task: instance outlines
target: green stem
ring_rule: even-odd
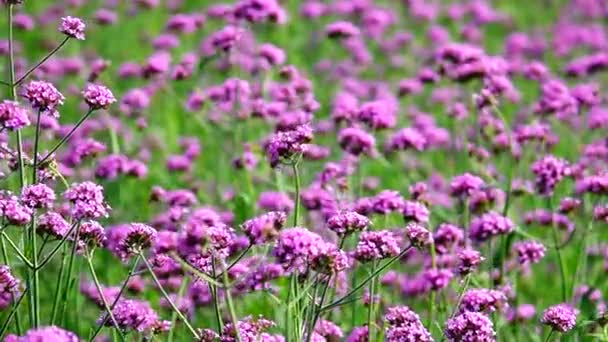
[[[410,245],[403,250],[400,254],[392,258],[382,266],[378,268],[363,281],[352,289],[349,293],[335,301],[329,304],[322,307],[321,310],[324,311],[340,305],[351,296],[361,289],[375,277],[402,257],[413,247]]]
[[[9,314],[7,318],[0,329],[0,338],[4,337],[4,334],[6,330],[10,324],[10,321],[11,323],[13,315],[17,320],[18,311],[19,313],[18,307],[27,293],[25,292],[28,292],[26,288],[17,301],[15,301]],[[20,328],[17,330],[21,330]],[[18,323],[15,324],[19,325]],[[20,332],[17,333],[20,334]]]
[[[200,337],[196,331],[191,325],[177,306],[173,302],[168,294],[162,286],[155,273],[152,267],[144,255],[140,251],[140,256],[147,268],[154,282],[159,290],[163,296],[180,319],[186,326],[191,333],[195,339],[199,339]]]
[[[37,269],[39,270],[41,269],[52,260],[55,255],[63,245],[64,245],[68,238],[76,227],[78,223],[74,223],[76,224],[73,224],[69,231],[64,235],[60,241],[42,261],[38,264]]]
[[[60,49],[65,45],[70,38],[71,37],[66,37],[63,41],[50,52],[34,66],[31,68],[22,76],[15,82],[11,81],[11,84],[14,84],[15,87],[22,83],[23,81],[43,64],[51,57]]]
[[[57,314],[57,310],[59,306],[60,297],[60,292],[62,287],[63,281],[66,265],[67,249],[67,245],[63,245],[62,252],[61,264],[59,273],[57,277],[55,291],[54,296],[54,300],[51,313],[51,317],[50,324],[54,326]]]
[[[66,277],[66,282],[65,287],[62,294],[63,303],[61,311],[61,316],[64,321],[66,318],[65,313],[67,308],[68,302],[68,295],[72,285],[74,270],[74,262],[75,260],[77,247],[79,239],[80,229],[80,222],[77,222],[75,238],[73,242],[69,258],[68,265],[68,271]]]
[[[299,217],[300,197],[300,177],[298,169],[298,162],[295,162],[291,164],[293,169],[295,184],[295,204],[294,211],[293,226],[296,227],[298,226]]]
[[[66,142],[70,139],[75,132],[93,112],[94,111],[93,109],[89,109],[85,115],[83,115],[75,125],[68,133],[68,134],[63,137],[61,141],[56,144],[46,155],[39,163],[41,165],[48,161],[49,158]]]
[[[555,330],[552,329],[545,340],[545,342],[549,342]]]
[[[188,284],[188,280],[187,276],[184,276],[184,278],[178,292],[177,297],[180,301],[183,297]],[[173,312],[171,319],[171,327],[175,327],[176,322],[177,320],[177,316],[176,312]],[[177,329],[170,329],[167,341],[172,342],[174,338],[175,330]]]
[[[0,233],[6,240],[22,262],[25,263],[28,268],[31,269],[33,268],[33,265],[16,245],[5,232]]]
[[[15,297],[13,293],[12,297],[13,305],[13,310],[15,310],[15,322],[17,334],[20,335],[22,331],[21,326],[20,314],[19,313],[18,307],[21,302],[21,298],[26,294],[24,292],[20,298],[19,302],[15,302]],[[9,261],[6,245],[4,239],[5,238],[0,237],[0,244],[2,252],[3,259],[5,264],[6,265],[10,268],[11,267],[10,260]],[[2,337],[2,334],[0,334],[0,337]]]
[[[224,327],[223,326],[223,322],[220,311],[219,306],[219,299],[217,291],[217,287],[212,283],[208,283],[213,300],[213,303],[215,315],[218,327],[218,332],[222,332]],[[216,277],[215,260],[213,260],[212,263],[212,276],[215,280]]]
[[[235,330],[236,338],[238,342],[243,342],[240,334],[240,330],[238,327],[238,320],[229,287],[228,275],[227,272],[223,272],[223,278],[222,276],[224,287],[224,293],[229,312],[234,330]]]
[[[93,255],[87,255],[86,259],[88,267],[93,279],[93,281],[99,294],[102,301],[104,307],[106,311],[113,323],[120,336],[122,341],[125,341],[124,336],[116,319],[103,293],[103,290],[97,276],[91,259]]]
[[[370,281],[369,292],[368,317],[367,315],[368,337],[368,341],[373,341],[375,320],[374,315],[374,305],[375,285],[376,277],[372,277]],[[371,269],[373,274],[375,273],[376,265],[376,261],[372,261],[372,265]]]
[[[139,264],[140,256],[138,253],[133,261],[133,265],[121,287],[118,294],[110,307],[111,312],[112,311],[121,298],[131,278],[135,273]],[[89,342],[92,342],[100,332],[102,328],[107,322],[110,316],[106,316],[102,322],[98,326],[93,335],[89,338]]]

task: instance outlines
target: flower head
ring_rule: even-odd
[[[70,16],[66,16],[61,19],[61,23],[59,27],[59,31],[69,37],[80,40],[85,40],[85,30],[86,26],[84,22],[79,18]]]
[[[483,313],[466,311],[448,320],[446,324],[445,334],[449,341],[456,342],[494,342],[496,334],[493,327],[492,321],[485,315]]]
[[[16,130],[30,125],[31,123],[28,115],[28,111],[24,108],[19,105],[19,103],[14,101],[5,100],[0,103],[0,126],[7,129],[12,130]]]
[[[105,202],[103,192],[103,187],[94,183],[86,181],[88,182],[77,183],[73,184],[64,194],[64,198],[73,204],[71,213],[75,219],[98,218],[107,216],[109,208]]]
[[[82,93],[85,101],[89,106],[91,110],[106,109],[113,103],[116,102],[116,99],[111,91],[106,87],[102,85],[96,84],[88,84]]]
[[[327,224],[329,229],[333,231],[337,234],[341,236],[347,235],[354,232],[366,230],[369,225],[371,225],[371,221],[365,216],[359,214],[353,211],[345,211],[334,215],[327,220]]]
[[[572,329],[576,324],[577,317],[578,313],[577,310],[568,304],[558,304],[548,308],[544,311],[541,319],[541,323],[547,325],[560,332],[566,332]]]
[[[366,262],[374,260],[378,260],[391,257],[398,255],[400,251],[399,242],[393,232],[385,230],[380,231],[369,231],[361,233],[359,240],[354,253],[354,257],[361,262]]]
[[[63,105],[65,98],[51,83],[40,81],[30,81],[23,89],[21,96],[28,100],[31,106],[42,113],[54,117],[58,118],[59,114],[56,107]]]
[[[40,183],[26,186],[22,191],[21,198],[22,203],[27,206],[31,208],[47,208],[51,207],[56,198],[55,192],[51,188],[44,184]]]

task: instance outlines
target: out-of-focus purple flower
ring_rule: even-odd
[[[522,304],[518,306],[510,309],[507,315],[507,318],[510,322],[517,323],[530,321],[536,313],[536,308],[531,304]]]
[[[82,94],[86,103],[88,104],[91,110],[106,109],[113,103],[117,101],[111,91],[106,87],[102,85],[98,84],[88,84],[83,91]]]
[[[5,100],[0,103],[0,126],[7,129],[12,130],[17,130],[24,127],[29,126],[31,123],[28,115],[28,111],[22,107],[18,103],[14,101]]]
[[[541,323],[549,326],[553,329],[560,332],[566,332],[572,329],[576,324],[577,317],[578,313],[577,309],[574,308],[568,304],[558,304],[548,308],[544,311],[541,319]]]
[[[328,24],[325,28],[325,33],[329,38],[344,39],[351,38],[360,35],[360,30],[353,24],[349,22],[343,21],[340,21]]]
[[[568,163],[564,160],[551,155],[543,157],[532,164],[531,169],[535,176],[535,187],[539,194],[546,196],[552,194],[555,187],[562,179],[570,173]]]
[[[325,243],[321,237],[305,228],[297,227],[288,229],[282,231],[278,237],[278,241],[272,253],[276,258],[279,263],[283,264],[286,270],[291,270],[306,267],[322,250],[325,245]]]
[[[485,259],[480,252],[472,249],[463,249],[457,253],[458,261],[458,265],[457,270],[460,275],[463,276],[475,271],[480,263]]]
[[[459,197],[463,196],[467,197],[471,195],[475,191],[480,189],[485,186],[483,179],[469,173],[464,173],[464,174],[456,176],[453,178],[450,184],[450,193],[452,196]]]
[[[343,337],[344,333],[340,327],[334,323],[328,320],[323,319],[319,319],[315,327],[315,332],[322,336],[328,341],[335,341],[339,340]]]
[[[405,201],[401,210],[401,212],[405,221],[411,221],[419,223],[427,223],[429,220],[430,212],[426,206],[423,203],[415,201]]]
[[[476,312],[464,312],[450,319],[446,323],[445,334],[449,341],[454,342],[471,342],[475,341],[492,342],[496,341],[496,334],[494,330],[492,322],[487,316],[482,313]]]
[[[264,148],[267,154],[271,167],[276,167],[282,162],[293,162],[292,159],[300,154],[304,152],[307,143],[311,142],[313,137],[313,132],[309,125],[301,125],[292,130],[276,132],[268,141],[264,143]]]
[[[520,264],[532,264],[537,263],[544,257],[546,250],[543,244],[535,241],[521,241],[523,242],[518,242],[513,245],[513,248],[517,254],[517,259]]]
[[[466,291],[462,297],[458,310],[461,312],[481,312],[490,313],[508,307],[507,297],[501,290],[483,289],[470,289]]]
[[[375,140],[374,136],[357,127],[348,127],[341,130],[338,135],[338,139],[339,143],[343,150],[351,154],[356,155],[364,154],[369,155],[373,155],[374,150]]]
[[[345,211],[332,216],[327,221],[327,225],[329,229],[330,229],[340,236],[344,236],[358,231],[362,231],[366,229],[372,223],[368,218],[353,211]]]
[[[46,327],[43,327],[31,329],[26,332],[24,336],[8,335],[4,341],[11,342],[25,342],[46,341],[69,342],[80,342],[81,340],[76,334],[70,331],[65,330],[56,326],[50,326]]]
[[[433,238],[431,232],[427,229],[421,225],[415,222],[411,222],[407,224],[405,229],[405,233],[409,240],[412,245],[419,249],[423,249],[429,246],[433,243]]]
[[[85,40],[85,30],[86,26],[84,22],[79,18],[70,16],[65,17],[61,18],[61,23],[58,29],[60,32],[71,38],[81,40]]]
[[[464,234],[462,230],[458,227],[452,224],[448,223],[441,223],[437,228],[435,232],[433,237],[434,241],[434,246],[437,252],[441,254],[448,253],[452,247],[457,246],[464,238]]]
[[[436,291],[440,290],[444,288],[448,285],[450,280],[453,278],[454,274],[448,269],[440,269],[432,268],[424,271],[423,276],[430,290]]]
[[[287,215],[283,212],[277,211],[273,211],[246,221],[241,226],[241,228],[248,237],[252,244],[261,244],[272,241],[278,236],[287,219]]]
[[[397,191],[391,190],[384,190],[372,198],[371,201],[372,210],[376,213],[385,215],[390,213],[394,211],[400,211],[404,207],[405,201],[401,195]]]
[[[366,262],[388,258],[398,255],[400,251],[399,242],[394,233],[386,230],[380,231],[367,231],[360,234],[359,240],[354,253],[354,257],[361,262]]]
[[[140,223],[131,223],[124,237],[118,242],[117,253],[121,259],[125,260],[132,256],[141,252],[151,247],[155,243],[157,235],[157,231],[153,228],[147,225]]]
[[[158,329],[161,325],[167,323],[160,320],[157,313],[152,309],[148,302],[138,300],[120,299],[113,309],[112,312],[120,328],[126,330],[134,330],[140,332],[153,332]],[[108,314],[104,313],[99,320],[100,323],[105,320],[105,324],[111,327],[115,323],[110,319],[106,319]]]
[[[288,213],[292,211],[294,207],[294,204],[290,197],[286,194],[281,192],[262,192],[259,196],[257,203],[257,205],[259,208],[271,211],[276,211]]]
[[[386,335],[386,341],[389,342],[412,341],[423,342],[432,342],[433,340],[431,335],[421,322],[419,315],[406,306],[395,306],[387,309],[387,312],[384,318],[387,322],[389,326]]]
[[[329,275],[333,275],[346,270],[349,266],[349,260],[347,254],[342,250],[338,248],[334,243],[326,242],[317,255],[314,255],[311,261],[311,268],[318,273]]]
[[[22,90],[21,96],[27,100],[33,108],[47,115],[58,118],[59,114],[56,108],[64,104],[65,97],[50,83],[42,81],[30,81]]]
[[[514,223],[507,217],[505,217],[495,212],[489,212],[474,218],[471,223],[470,228],[469,235],[472,240],[482,242],[487,240],[495,236],[510,233],[515,227]]]
[[[6,309],[20,294],[20,281],[12,275],[11,270],[8,266],[4,265],[0,265],[0,309]]]

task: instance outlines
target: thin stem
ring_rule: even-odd
[[[561,282],[561,287],[562,301],[565,302],[567,301],[567,296],[566,273],[566,266],[563,259],[561,252],[561,248],[559,242],[558,232],[558,228],[556,224],[552,222],[552,227],[551,227],[554,245],[558,260],[560,272]],[[549,195],[546,199],[547,203],[547,208],[551,213],[553,209],[552,206],[551,198]]]
[[[54,296],[54,300],[51,317],[50,324],[54,326],[57,314],[57,310],[59,306],[60,294],[61,289],[63,285],[63,279],[65,271],[66,265],[67,249],[67,245],[63,244],[61,263],[60,270],[56,282],[56,286]]]
[[[457,312],[463,298],[464,294],[467,290],[470,282],[471,275],[467,274],[465,278],[465,282],[458,297],[456,304],[452,313],[449,318],[454,318]]]
[[[214,310],[219,332],[223,331],[223,322],[219,308],[219,299],[217,291],[217,287],[213,284],[212,283],[208,283],[213,300],[213,302]],[[215,260],[212,260],[212,275],[215,280],[216,277]]]
[[[28,77],[35,71],[51,57],[60,49],[65,45],[70,38],[71,37],[66,37],[63,41],[50,52],[34,66],[31,68],[22,76],[15,82],[14,83],[11,79],[11,85],[12,83],[15,87],[19,85]]]
[[[370,281],[369,292],[368,317],[367,315],[368,338],[368,341],[374,341],[373,337],[374,335],[374,320],[375,322],[374,313],[374,305],[375,287],[376,277],[372,277]],[[372,274],[374,274],[376,267],[376,261],[372,261]]]
[[[68,301],[67,299],[70,288],[71,288],[74,270],[74,262],[76,254],[77,247],[79,239],[80,229],[80,222],[77,222],[75,238],[73,242],[72,248],[70,254],[68,264],[68,272],[66,278],[66,282],[64,290],[62,294],[63,304],[61,312],[61,317],[65,318],[65,312],[67,307]]]
[[[18,307],[27,293],[27,287],[19,298],[14,304],[9,315],[0,329],[0,338],[2,338],[11,321],[14,315],[16,320],[18,316]]]
[[[291,164],[294,175],[295,187],[295,202],[294,211],[293,226],[296,227],[298,226],[299,217],[300,197],[300,177],[298,169],[298,164],[299,163],[295,162]]]
[[[173,302],[170,297],[164,289],[161,284],[154,272],[153,268],[145,257],[141,252],[140,257],[144,262],[149,272],[152,277],[154,282],[160,291],[163,296],[167,301],[183,323],[185,324],[188,329],[194,337],[194,338],[198,339],[200,338],[198,334],[194,328],[190,324],[181,311],[177,307]]]
[[[188,283],[188,277],[184,275],[184,278],[178,292],[177,296],[178,300],[181,300],[187,287]],[[170,329],[167,341],[172,342],[174,338],[175,330],[177,329]],[[177,316],[176,312],[173,312],[172,316],[171,317],[171,327],[175,327]]]
[[[136,270],[139,264],[140,258],[141,258],[139,254],[137,254],[133,262],[133,265],[121,287],[118,294],[110,306],[110,310],[113,311],[115,307],[121,298],[131,278],[136,272]],[[99,324],[93,335],[89,338],[89,342],[93,341],[107,322],[110,316],[105,316],[104,320]]]
[[[51,261],[54,256],[58,251],[65,243],[77,225],[79,223],[74,223],[68,232],[68,233],[64,235],[60,241],[46,257],[41,261],[37,267],[38,270],[42,269],[45,265]]]
[[[19,258],[20,260],[26,264],[28,268],[32,269],[33,265],[22,252],[15,244],[5,232],[1,232],[2,236],[4,237],[11,247],[15,252]]]
[[[549,342],[555,330],[552,329],[545,340],[545,342]]]
[[[13,308],[15,311],[15,320],[16,330],[19,336],[20,334],[21,336],[21,323],[19,311],[17,309],[21,301],[17,302],[15,302],[15,297],[12,293]],[[5,264],[6,265],[10,268],[11,267],[10,262],[7,251],[6,245],[4,239],[0,237],[0,244],[2,252],[3,259]],[[22,298],[24,294],[25,296],[25,293],[23,293]],[[0,334],[1,338],[2,334]]]
[[[102,301],[104,307],[109,316],[118,332],[120,336],[122,341],[125,341],[124,336],[116,319],[106,299],[102,288],[97,276],[91,259],[93,255],[87,255],[86,259],[88,267],[93,279],[93,281],[99,294]]]
[[[216,277],[213,278],[215,278],[223,276],[224,273],[229,271],[249,252],[252,247],[252,244],[249,244],[245,250],[234,260],[231,262],[229,266]]]
[[[387,262],[383,265],[378,268],[363,281],[354,288],[346,295],[331,303],[322,307],[321,310],[324,311],[340,305],[351,296],[358,291],[364,287],[371,279],[375,277],[402,257],[413,247],[410,245],[403,250],[400,254],[392,258]]]
[[[32,274],[32,279],[33,291],[31,291],[34,314],[34,327],[38,327],[40,322],[40,315],[39,310],[40,302],[39,285],[37,240],[36,231],[36,218],[35,211],[31,221],[30,230],[30,235],[32,254],[32,261],[33,265]],[[32,184],[37,184],[38,168],[38,156],[41,122],[41,112],[39,109],[37,113],[36,127],[34,141],[33,159],[32,180]]]
[[[228,276],[227,272],[223,272],[223,282],[225,287],[224,292],[225,297],[229,312],[236,336],[237,342],[243,342],[240,334],[240,330],[238,327],[238,320],[234,306],[234,305],[228,284]]]
[[[94,111],[93,109],[89,109],[85,115],[83,115],[75,125],[68,133],[67,135],[63,137],[61,141],[56,144],[46,155],[39,163],[39,164],[43,165],[62,145],[70,139],[75,132],[93,112]]]

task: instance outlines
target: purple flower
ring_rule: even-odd
[[[26,206],[22,205],[17,197],[9,193],[0,193],[0,215],[4,217],[11,224],[19,226],[24,225],[30,222],[32,218],[32,209]]]
[[[496,334],[493,328],[492,321],[487,316],[482,313],[476,312],[464,312],[448,320],[446,324],[445,334],[449,341],[454,342],[492,342],[496,341]]]
[[[306,144],[312,141],[313,135],[312,128],[308,125],[300,125],[292,130],[284,131],[280,131],[274,134],[269,140],[264,143],[264,148],[268,157],[271,168],[277,167],[281,163],[289,163],[294,162],[294,158],[303,153],[306,147]]]
[[[463,276],[475,271],[480,263],[485,259],[480,252],[472,249],[465,249],[460,251],[459,251],[457,255],[458,259],[458,265],[457,270],[460,275]]]
[[[120,299],[111,312],[116,320],[120,329],[129,330],[134,330],[140,332],[152,332],[158,328],[164,322],[160,321],[158,315],[151,307],[148,302],[138,300]],[[106,317],[107,313],[104,313],[98,321],[101,323],[105,320],[105,325],[110,327],[114,324],[112,320]]]
[[[345,342],[369,342],[368,339],[368,330],[367,326],[360,326],[358,327],[354,327],[351,332],[346,339]]]
[[[535,182],[535,187],[538,193],[545,196],[552,194],[555,187],[562,179],[570,173],[567,162],[564,160],[551,155],[548,155],[534,162],[531,168],[536,177]]]
[[[335,244],[327,242],[321,249],[319,253],[312,258],[311,263],[311,268],[318,273],[330,275],[336,274],[345,270],[348,268],[349,264],[348,256],[344,251],[338,248]]]
[[[305,228],[297,227],[284,230],[279,235],[277,243],[272,252],[273,255],[279,263],[283,264],[286,270],[291,270],[305,267],[311,262],[313,258],[319,255],[326,244],[321,237]]]
[[[58,118],[59,114],[56,108],[64,104],[65,97],[50,83],[42,81],[30,81],[23,89],[21,96],[28,100],[31,106],[42,113],[53,117]]]
[[[0,265],[0,309],[6,309],[20,294],[20,281],[12,275],[11,271],[9,267],[5,265]]]
[[[385,152],[391,152],[400,150],[404,150],[413,149],[417,151],[423,151],[427,145],[427,140],[424,135],[414,128],[407,127],[399,130],[390,136],[387,141],[385,147]]]
[[[329,229],[333,231],[340,236],[344,236],[354,232],[361,231],[365,230],[372,223],[368,218],[353,211],[345,211],[334,215],[327,220],[327,225]]]
[[[402,341],[409,342],[429,342],[434,340],[428,331],[423,325],[420,319],[419,315],[406,306],[396,306],[388,308],[387,312],[384,318],[387,322],[389,326],[387,332],[386,341],[391,342],[398,342]]]
[[[139,253],[155,244],[157,233],[155,229],[147,225],[140,223],[131,223],[123,238],[118,242],[117,249],[117,254],[121,259],[125,260],[134,255]]]
[[[489,289],[468,289],[462,297],[459,307],[459,312],[464,312],[468,311],[473,312],[481,312],[490,313],[499,310],[508,306],[506,295],[502,291]]]
[[[75,17],[67,16],[62,18],[61,19],[61,23],[58,29],[62,33],[69,37],[74,38],[80,40],[85,40],[85,30],[86,26],[84,22],[80,19]]]
[[[495,236],[510,233],[515,227],[514,223],[507,217],[505,217],[495,212],[488,212],[473,219],[470,225],[469,235],[472,240],[482,242],[487,240]]]
[[[423,275],[426,282],[430,289],[434,291],[437,291],[444,288],[448,285],[450,280],[453,278],[454,274],[448,269],[437,269],[431,268],[433,269],[428,269],[424,271]]]
[[[226,52],[230,51],[239,40],[240,40],[244,33],[244,30],[235,26],[229,26],[231,25],[225,27],[220,30],[213,33],[205,40],[201,48],[201,52],[205,55],[211,55],[222,52]]]
[[[405,233],[409,240],[412,245],[416,247],[421,249],[425,248],[429,246],[433,243],[433,238],[431,233],[426,228],[419,224],[415,222],[411,222],[407,224],[405,229]]]
[[[37,231],[46,233],[52,235],[56,237],[61,237],[65,236],[68,232],[70,228],[69,223],[59,214],[55,212],[47,212],[39,216]]]
[[[31,123],[28,115],[28,111],[22,107],[18,103],[14,101],[5,100],[0,103],[0,126],[7,129],[12,130],[17,130],[24,127],[29,126]]]
[[[75,219],[98,218],[107,216],[109,207],[105,202],[103,192],[103,187],[94,183],[86,181],[86,182],[72,184],[68,190],[64,194],[64,198],[73,204],[71,214]]]
[[[117,101],[111,91],[106,87],[102,85],[96,84],[88,84],[82,93],[85,101],[89,106],[91,110],[106,109],[113,103]]]
[[[577,317],[578,313],[577,310],[568,304],[558,304],[548,308],[544,311],[541,319],[541,323],[549,326],[553,329],[560,332],[566,332],[574,328],[576,324]]]
[[[464,238],[464,234],[462,230],[458,227],[452,224],[448,223],[441,223],[437,228],[435,232],[433,237],[434,241],[434,246],[437,252],[441,254],[445,254],[449,252],[451,248],[458,245]]]
[[[56,326],[48,326],[29,330],[22,336],[10,335],[6,337],[5,341],[10,342],[30,342],[45,341],[68,342],[80,342],[81,340],[75,333],[65,330]]]
[[[343,150],[349,153],[357,156],[361,154],[372,155],[374,151],[375,140],[374,136],[357,127],[348,127],[341,130],[338,135],[338,140],[340,145]]]
[[[95,221],[87,221],[80,224],[79,239],[90,248],[95,247],[100,247],[105,245],[106,240],[105,231],[103,227],[99,223]]]
[[[354,253],[354,257],[361,262],[366,262],[388,258],[398,255],[400,251],[399,242],[394,233],[386,230],[380,231],[367,231],[360,234],[359,240]]]
[[[288,195],[284,193],[280,192],[262,192],[259,196],[257,203],[257,205],[259,208],[271,211],[278,211],[288,213],[294,208],[294,203]]]
[[[21,196],[21,202],[25,205],[32,209],[39,208],[50,208],[55,200],[56,196],[54,190],[44,184],[40,183],[39,184],[29,185],[23,188]]]
[[[271,335],[265,332],[267,330],[277,325],[272,321],[265,319],[262,317],[255,318],[249,317],[245,317],[245,318],[237,322],[236,326],[238,330],[238,335],[233,323],[227,323],[221,333],[220,340],[222,342],[235,342],[239,340],[237,336],[239,336],[241,341],[246,342],[262,341],[275,342],[283,341],[275,335]]]
[[[349,22],[343,21],[339,21],[337,22],[331,23],[326,26],[325,31],[326,35],[330,38],[342,39],[351,38],[360,35],[360,30],[356,26]]]
[[[315,332],[317,333],[329,341],[334,341],[341,340],[344,334],[342,330],[339,326],[332,322],[328,320],[323,319],[319,319],[315,327]]]
[[[429,221],[429,217],[430,213],[427,207],[423,203],[415,201],[405,201],[402,208],[401,212],[405,221],[411,221],[419,223],[426,223]]]
[[[249,238],[252,244],[261,244],[272,241],[278,236],[280,231],[283,227],[287,219],[287,215],[283,212],[279,211],[273,211],[246,221],[241,225],[241,229]]]
[[[469,173],[464,173],[464,174],[456,176],[453,178],[450,184],[450,195],[457,197],[465,196],[470,196],[473,192],[480,189],[485,186],[484,182],[481,178],[476,176]]]
[[[390,213],[394,211],[398,211],[402,210],[405,204],[405,201],[401,195],[397,191],[391,190],[384,190],[376,195],[371,199],[372,203],[372,210],[376,213],[385,215]]]
[[[514,308],[510,309],[507,318],[510,322],[524,322],[528,321],[532,319],[536,313],[535,307],[531,304],[522,304]]]
[[[530,264],[537,263],[544,257],[546,250],[543,244],[535,241],[524,241],[513,244],[513,248],[517,254],[517,259],[520,264]]]

